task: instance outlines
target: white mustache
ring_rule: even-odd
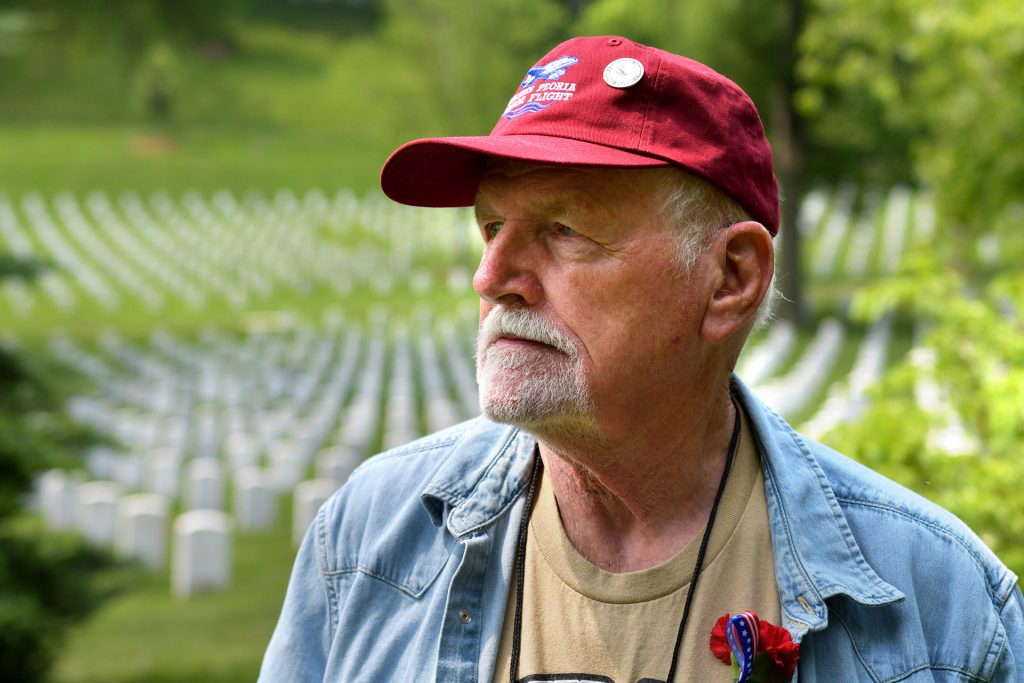
[[[578,358],[578,350],[573,339],[538,314],[529,309],[521,308],[508,308],[499,306],[492,309],[481,324],[479,335],[479,354],[501,337],[513,337],[541,343],[551,346],[573,359]]]

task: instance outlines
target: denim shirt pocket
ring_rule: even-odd
[[[320,550],[321,570],[324,576],[342,577],[347,574],[358,573],[387,584],[412,597],[420,597],[442,572],[455,548],[456,542],[444,529],[433,524],[415,498],[396,499],[385,496],[374,496],[358,501],[359,507],[370,508],[356,511],[351,500],[342,513],[325,506],[318,521],[318,543]]]

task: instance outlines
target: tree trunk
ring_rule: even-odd
[[[801,237],[798,227],[798,214],[804,196],[805,172],[804,158],[806,142],[802,120],[794,105],[794,97],[798,86],[796,69],[798,57],[797,46],[804,22],[804,0],[786,0],[784,7],[787,39],[783,41],[784,78],[774,99],[775,109],[772,116],[777,170],[783,199],[780,232],[781,238],[780,261],[777,265],[777,283],[783,296],[776,313],[781,317],[792,321],[802,327],[808,323],[808,312],[804,289],[801,249]]]

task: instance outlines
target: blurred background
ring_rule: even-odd
[[[477,413],[472,359],[476,304],[469,280],[480,252],[470,214],[461,210],[413,210],[386,202],[375,183],[387,153],[412,137],[487,133],[528,68],[559,41],[575,34],[618,34],[699,59],[735,79],[756,101],[774,146],[785,222],[777,242],[782,303],[776,321],[753,338],[740,362],[739,374],[794,424],[958,513],[1019,574],[1024,568],[1024,497],[1019,492],[1024,441],[1024,276],[1018,266],[1024,253],[1024,10],[1018,0],[490,0],[0,0],[0,681],[118,682],[253,681],[282,600],[295,547],[316,508],[365,456]]]

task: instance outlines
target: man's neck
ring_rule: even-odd
[[[558,505],[561,520],[569,540],[587,560],[611,572],[635,571],[660,564],[674,556],[703,531],[723,472],[734,422],[737,416],[728,394],[720,400],[708,401],[703,410],[688,415],[686,430],[676,430],[675,438],[643,438],[652,432],[640,428],[621,443],[590,440],[579,450],[562,440],[554,447],[541,440],[540,449]]]

